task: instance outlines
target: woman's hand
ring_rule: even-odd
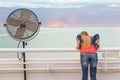
[[[76,49],[79,49],[79,46],[77,46]]]

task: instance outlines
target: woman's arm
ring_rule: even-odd
[[[80,49],[80,45],[81,37],[79,33],[76,37],[76,42],[77,44],[76,48],[79,49]]]
[[[100,45],[100,39],[97,39],[96,41],[97,45]]]
[[[76,39],[77,44],[76,49],[79,49],[80,47],[80,40]]]
[[[100,45],[100,39],[99,37],[96,41],[96,43],[98,46],[99,49]]]

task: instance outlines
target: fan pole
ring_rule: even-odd
[[[23,63],[24,73],[24,80],[26,80],[26,66],[25,61],[26,63],[26,56],[24,51],[23,53],[23,59],[24,65]],[[23,47],[24,49],[26,44],[27,46],[27,44],[24,40],[23,43]]]

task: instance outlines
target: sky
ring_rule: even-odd
[[[76,7],[75,8],[79,7],[83,7],[85,5],[82,5],[83,3],[92,4],[92,3],[97,4],[106,4],[110,3],[110,5],[117,6],[119,5],[120,7],[119,3],[120,5],[120,0],[0,0],[0,7],[24,7],[37,8],[41,7],[50,8],[57,8],[55,7],[60,8],[69,8],[74,7],[72,8]]]

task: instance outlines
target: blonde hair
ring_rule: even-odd
[[[90,46],[91,42],[91,38],[87,32],[85,31],[84,31],[80,33],[82,41],[82,42],[81,46],[87,48]]]

